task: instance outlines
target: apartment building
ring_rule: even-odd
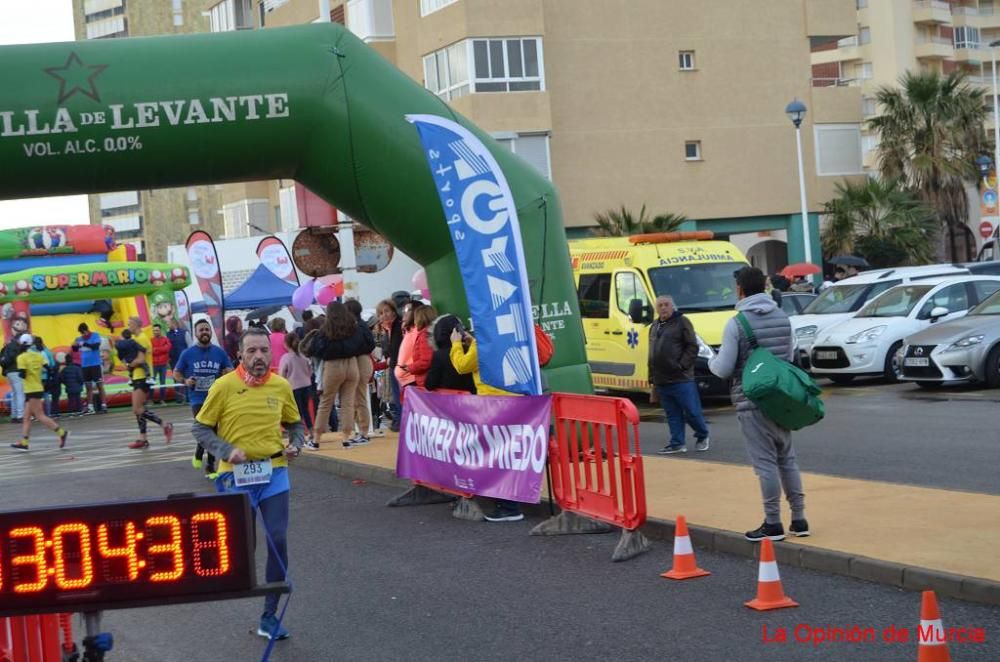
[[[183,242],[192,230],[204,229],[217,236],[224,228],[219,187],[196,186],[187,188],[108,192],[89,196],[91,223],[113,225],[120,241],[134,244],[141,259],[161,261],[166,259],[168,245]],[[75,31],[77,40],[121,38],[208,31],[209,19],[204,14],[216,0],[73,0]]]
[[[214,31],[278,27],[316,21],[324,10],[389,60],[553,180],[559,188],[570,235],[584,235],[594,224],[594,213],[622,206],[686,214],[694,227],[732,237],[758,263],[771,269],[804,258],[795,130],[783,110],[792,99],[803,100],[809,110],[802,128],[806,185],[814,256],[818,254],[818,212],[840,178],[861,175],[861,90],[847,86],[814,87],[811,82],[810,49],[856,34],[855,0],[794,0],[693,2],[678,0],[218,0],[208,3],[206,28]],[[222,204],[226,236],[284,225],[294,202],[293,182],[263,182],[222,187]]]

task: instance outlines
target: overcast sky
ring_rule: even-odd
[[[74,40],[73,17],[71,0],[0,0],[0,45],[38,43]],[[71,196],[25,200],[0,201],[0,228],[12,228],[32,225],[55,224],[77,224],[89,222],[86,196]],[[5,168],[0,163],[0,172]]]

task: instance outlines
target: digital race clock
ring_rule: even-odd
[[[255,593],[252,519],[247,495],[237,493],[79,506],[0,513],[0,616],[48,611],[87,611],[111,608],[239,597]]]

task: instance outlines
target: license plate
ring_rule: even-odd
[[[237,486],[242,486],[269,483],[272,475],[272,464],[270,458],[257,461],[250,461],[233,465],[234,480]]]
[[[816,351],[816,358],[819,360],[836,360],[838,356],[836,351]]]
[[[923,357],[911,357],[904,359],[904,365],[914,367],[929,367],[930,363],[929,358]]]

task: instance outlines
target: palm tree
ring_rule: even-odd
[[[665,213],[657,215],[651,218],[647,216],[646,208],[644,204],[637,217],[623,205],[619,209],[612,209],[601,213],[595,214],[594,218],[598,226],[593,232],[594,236],[607,237],[616,237],[655,232],[670,232],[679,230],[683,224],[691,220],[682,214]]]
[[[828,255],[862,253],[873,266],[897,266],[902,263],[919,264],[928,263],[934,260],[934,241],[939,229],[933,210],[915,194],[904,189],[898,180],[867,178],[860,183],[844,182],[836,185],[837,197],[825,204],[827,222],[821,237],[824,253]]]
[[[964,233],[969,211],[964,182],[977,179],[975,159],[985,148],[983,91],[973,88],[964,82],[964,74],[957,71],[944,76],[937,73],[907,73],[901,76],[899,88],[884,86],[876,92],[876,100],[882,110],[881,114],[869,121],[869,127],[878,133],[880,141],[879,169],[883,178],[900,181],[904,187],[917,193],[937,214],[940,229],[946,233],[952,259],[958,258],[955,240],[956,233]]]

